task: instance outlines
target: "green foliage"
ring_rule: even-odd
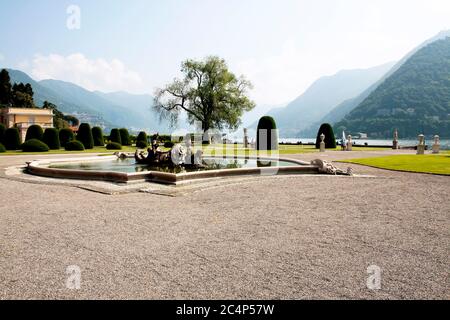
[[[84,146],[81,142],[76,140],[72,140],[72,141],[66,143],[65,148],[66,151],[83,151],[85,150]]]
[[[76,139],[82,143],[85,149],[93,149],[94,145],[94,142],[92,132],[89,124],[87,123],[81,123],[79,127]]]
[[[19,133],[19,131],[17,128],[13,127],[14,128],[8,128],[5,132],[4,141],[4,145],[7,151],[8,150],[18,150],[20,147],[21,141]]]
[[[11,101],[13,106],[19,108],[36,108],[35,103],[34,105],[33,94],[34,96],[33,90],[30,84],[17,83],[13,85],[12,90],[12,101]]]
[[[320,127],[317,134],[316,141],[316,149],[320,149],[320,141],[321,143],[320,135],[323,133],[325,136],[324,143],[325,141],[325,147],[328,149],[335,149],[336,147],[336,140],[333,129],[331,125],[327,123],[323,123]]]
[[[38,125],[31,125],[27,130],[25,140],[26,141],[33,139],[41,140],[42,142],[43,138],[43,129]]]
[[[110,142],[114,142],[119,144],[123,144],[122,143],[121,137],[119,129],[112,129],[109,138]]]
[[[0,123],[0,143],[4,143],[4,137],[6,129],[6,127],[4,125]]]
[[[122,149],[122,145],[118,143],[114,142],[111,142],[107,144],[106,147],[107,150],[120,150]]]
[[[93,127],[92,129],[92,133],[94,141],[94,146],[104,146],[105,143],[104,142],[102,129],[99,127]]]
[[[61,147],[58,130],[55,128],[47,128],[44,133],[42,142],[43,141],[51,150],[59,150]]]
[[[123,128],[119,129],[121,140],[121,144],[125,146],[130,146],[131,144],[131,142],[128,130],[126,128]]]
[[[64,129],[59,130],[59,137],[60,143],[62,147],[65,147],[67,143],[74,140],[74,134],[72,130],[67,128],[62,128]]]
[[[227,64],[224,60],[214,56],[211,56],[201,61],[188,60],[182,63],[181,71],[184,75],[184,79],[176,79],[170,84],[163,88],[156,91],[153,109],[159,114],[161,119],[167,119],[173,124],[177,124],[180,112],[186,112],[188,118],[188,122],[192,124],[196,121],[201,122],[203,131],[206,131],[212,128],[222,129],[226,127],[230,129],[237,129],[241,123],[240,118],[244,112],[252,110],[255,105],[246,95],[248,90],[252,88],[252,84],[243,77],[238,77],[229,71]]]
[[[0,105],[10,105],[12,100],[12,89],[10,77],[8,72],[5,68],[0,71]]]
[[[164,147],[167,148],[172,148],[174,145],[174,143],[170,141],[166,141],[164,144]]]
[[[141,131],[138,135],[136,139],[136,146],[139,148],[146,148],[148,145],[148,137],[146,133],[147,132]]]
[[[6,152],[6,150],[3,144],[1,142],[0,145],[0,153],[2,153]]]
[[[260,118],[257,129],[257,133],[256,150],[278,150],[278,132],[275,121],[272,117],[268,116],[263,116],[265,117]]]
[[[419,133],[430,135],[438,134],[442,137],[450,137],[450,37],[432,43],[420,50],[409,59],[393,74],[387,79],[375,90],[355,109],[342,121],[335,124],[335,128],[344,129],[352,133],[362,132],[367,133],[372,138],[391,138],[393,130],[398,129],[401,138],[416,138]]]
[[[28,140],[24,143],[21,146],[22,151],[27,152],[45,152],[49,151],[49,147],[43,142],[41,140],[35,139],[32,139]]]
[[[141,131],[140,133],[139,131],[138,137],[137,135],[136,141],[143,141],[147,142],[148,141],[148,137],[145,131]]]
[[[148,143],[147,142],[142,140],[138,140],[136,143],[136,147],[142,149],[146,148],[148,147]]]

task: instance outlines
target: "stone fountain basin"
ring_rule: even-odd
[[[111,156],[55,159],[41,160],[37,160],[28,162],[25,170],[27,173],[39,176],[64,179],[74,179],[100,181],[105,181],[117,183],[121,183],[140,182],[144,181],[176,185],[182,182],[200,179],[217,178],[237,176],[251,176],[262,175],[266,176],[288,174],[320,174],[320,167],[307,162],[286,158],[254,157],[234,157],[234,159],[248,159],[264,161],[280,161],[292,163],[292,166],[266,167],[251,167],[213,170],[177,173],[171,173],[155,171],[135,172],[100,171],[92,170],[81,170],[54,168],[49,166],[56,164],[71,163],[77,162],[86,163],[104,161],[111,161],[117,159],[116,155]],[[222,159],[222,157],[207,157],[212,158]]]

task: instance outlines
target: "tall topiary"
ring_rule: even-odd
[[[25,140],[26,141],[33,139],[36,139],[42,141],[43,139],[43,129],[38,125],[31,125],[27,130]]]
[[[90,125],[87,123],[81,123],[79,127],[76,139],[82,143],[85,149],[93,149],[94,146],[94,142],[92,133]]]
[[[146,148],[148,145],[148,138],[146,132],[142,131],[140,131],[136,139],[136,147],[141,148]]]
[[[59,135],[60,145],[63,147],[65,147],[67,143],[74,140],[74,134],[72,130],[68,128],[62,128],[64,129],[59,130]]]
[[[130,146],[131,144],[131,142],[128,130],[126,128],[122,128],[119,130],[122,143],[122,145],[126,146]]]
[[[122,144],[121,136],[120,133],[119,129],[112,129],[109,138],[110,142],[114,142],[117,143]]]
[[[336,148],[336,140],[332,126],[328,123],[325,123],[321,125],[317,134],[316,141],[316,149],[319,149],[321,140],[320,137],[322,133],[325,135],[325,140],[324,138],[325,146],[328,149],[332,149]]]
[[[4,142],[4,137],[6,129],[6,127],[2,124],[0,122],[0,143],[3,144]]]
[[[278,150],[278,132],[275,121],[272,117],[268,116],[263,116],[259,121],[257,129],[257,133],[256,150]]]
[[[47,128],[44,133],[42,142],[43,141],[51,150],[59,150],[61,147],[58,130],[55,128]]]
[[[92,129],[92,133],[94,141],[94,146],[104,146],[104,142],[102,129],[99,127],[93,127]]]
[[[19,133],[19,131],[17,128],[13,127],[14,128],[8,128],[5,132],[4,141],[4,145],[7,151],[8,150],[16,150],[20,149],[21,141]]]

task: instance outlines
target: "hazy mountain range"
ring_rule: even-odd
[[[361,131],[369,134],[370,137],[381,138],[392,135],[393,130],[398,129],[403,137],[411,138],[416,136],[420,133],[430,136],[436,134],[445,137],[450,137],[450,36],[427,45],[416,52],[394,72],[381,83],[378,87],[341,121],[335,124],[336,128],[349,130],[351,132]]]
[[[34,91],[34,98],[36,105],[42,106],[44,101],[48,101],[57,105],[59,110],[67,114],[75,115],[83,122],[88,122],[92,125],[99,125],[109,129],[113,127],[125,127],[136,130],[145,129],[150,132],[158,131],[161,132],[169,132],[169,126],[165,123],[160,124],[156,115],[151,109],[153,98],[149,95],[137,95],[124,92],[105,93],[96,91],[92,92],[72,83],[56,80],[48,80],[36,81],[25,73],[17,70],[8,69],[12,83],[17,82],[30,83]]]
[[[450,30],[440,32],[434,37],[425,41],[409,53],[397,63],[390,63],[377,67],[364,70],[356,70],[342,71],[331,77],[325,77],[318,80],[300,96],[284,108],[271,110],[267,114],[272,115],[277,122],[282,137],[314,137],[320,124],[326,122],[334,124],[342,120],[354,110],[363,104],[365,100],[387,80],[392,76],[420,50],[437,41],[450,37]],[[348,128],[360,132],[366,132],[365,127],[361,121],[361,126]],[[380,102],[371,108],[385,108],[384,104]],[[385,136],[390,129],[385,129],[386,133],[381,135],[379,131],[377,136]],[[450,87],[444,85],[444,90],[450,91]],[[421,93],[421,88],[415,87],[416,92]],[[367,120],[371,120],[371,115],[366,113]],[[440,59],[433,61],[438,63]],[[434,117],[438,117],[437,113]]]
[[[336,106],[346,100],[359,94],[378,80],[392,67],[394,63],[388,63],[383,65],[367,69],[347,70],[340,71],[334,75],[320,78],[316,81],[300,96],[283,108],[279,108],[275,110],[271,110],[268,114],[274,117],[280,130],[280,135],[292,137],[298,136],[299,132],[308,128],[312,125],[316,123],[328,113]]]
[[[443,41],[440,46],[430,51],[421,52],[438,41],[450,37],[450,30],[442,32],[418,46],[397,63],[392,62],[371,68],[340,71],[334,75],[323,77],[317,80],[302,94],[292,102],[279,106],[260,105],[242,117],[243,127],[256,128],[256,123],[261,116],[268,114],[275,118],[281,137],[313,137],[321,123],[326,122],[333,124],[336,128],[349,130],[355,132],[368,132],[375,137],[387,136],[395,124],[393,114],[401,109],[406,111],[411,119],[424,126],[422,116],[433,119],[435,127],[441,125],[439,121],[446,121],[446,116],[450,111],[446,93],[450,92],[449,71],[445,68],[450,66],[446,50],[449,40]],[[150,132],[172,132],[167,123],[160,123],[156,115],[151,109],[153,99],[151,95],[139,95],[122,92],[107,93],[96,91],[90,91],[72,83],[56,80],[35,81],[25,73],[17,70],[8,69],[12,82],[30,83],[33,87],[35,103],[39,106],[46,100],[57,105],[62,112],[74,115],[84,122],[102,126],[106,128],[121,127],[137,130],[143,129]],[[415,115],[411,115],[411,109],[417,110]],[[379,114],[391,116],[389,120]],[[422,54],[417,61],[416,57],[418,53]],[[373,126],[374,118],[378,129]]]

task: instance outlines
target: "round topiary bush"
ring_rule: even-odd
[[[259,121],[257,129],[257,133],[256,150],[278,150],[278,132],[275,121],[272,117],[268,116],[263,116]]]
[[[72,141],[66,143],[65,148],[66,151],[83,151],[85,150],[84,146],[81,142],[76,140],[72,140]]]
[[[119,130],[121,139],[121,144],[125,146],[130,146],[131,144],[130,136],[128,130],[126,128],[122,128]]]
[[[122,149],[122,145],[118,143],[114,142],[111,142],[107,144],[106,147],[107,150],[120,150]]]
[[[148,137],[145,131],[140,131],[136,139],[136,142],[140,141],[144,141],[147,145],[148,143]]]
[[[325,141],[325,147],[328,149],[332,149],[336,148],[336,140],[333,129],[331,125],[327,123],[325,123],[321,125],[317,134],[316,141],[316,149],[320,149],[320,141],[321,143],[320,135],[323,133],[325,136],[324,143]]]
[[[23,143],[21,146],[22,151],[27,152],[45,152],[49,151],[49,147],[43,142],[37,139],[30,139]]]
[[[43,141],[51,150],[59,150],[61,147],[58,130],[55,128],[47,128],[44,133],[42,142]]]
[[[8,150],[16,150],[20,149],[21,141],[18,129],[16,128],[9,128],[5,131],[4,140],[4,145],[7,151]]]
[[[43,129],[38,125],[31,125],[27,130],[25,140],[26,141],[33,139],[41,140],[42,142],[43,138]]]
[[[136,147],[142,149],[144,149],[148,147],[148,146],[147,142],[142,140],[138,140],[136,143]]]
[[[164,147],[167,148],[172,148],[174,145],[174,143],[170,141],[166,141],[165,143],[164,141]]]
[[[4,137],[6,129],[6,127],[2,124],[0,122],[0,143],[2,143],[3,145],[4,141]]]
[[[0,153],[2,153],[6,152],[6,150],[2,143],[0,143]]]
[[[94,146],[99,146],[103,147],[104,145],[103,133],[101,128],[99,127],[93,127],[92,129],[92,133],[94,141]]]
[[[63,147],[65,147],[67,143],[74,140],[74,134],[72,130],[67,128],[64,128],[59,131],[59,135],[60,145]]]
[[[121,136],[119,130],[120,129],[112,129],[109,138],[110,142],[114,142],[120,144],[122,144]]]
[[[79,127],[76,139],[82,143],[85,149],[93,149],[94,145],[94,142],[92,132],[89,124],[87,123],[81,123]]]

